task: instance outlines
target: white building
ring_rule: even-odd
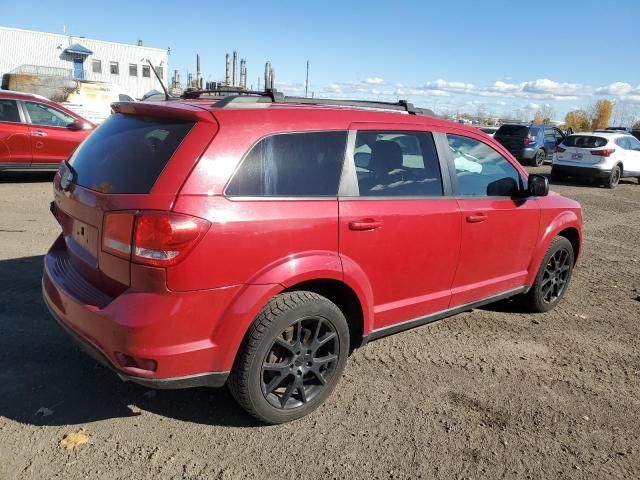
[[[168,50],[163,48],[152,48],[139,45],[132,45],[72,36],[25,30],[13,28],[0,27],[0,78],[5,74],[33,74],[63,76],[71,79],[104,82],[117,85],[125,92],[138,99],[152,89],[161,90],[159,83],[148,64],[147,59],[151,61],[166,85],[168,73]]]

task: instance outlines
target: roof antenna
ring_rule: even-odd
[[[151,61],[147,57],[147,61],[154,74],[158,80],[164,92],[165,96],[165,100],[168,101],[170,100],[170,96],[166,87],[163,82],[162,78],[160,77]]]

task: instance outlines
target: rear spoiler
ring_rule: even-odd
[[[216,123],[212,113],[208,110],[200,108],[196,106],[179,102],[171,103],[124,102],[116,102],[111,104],[111,109],[113,113],[156,117],[189,121],[198,121],[210,123]]]

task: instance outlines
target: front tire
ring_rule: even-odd
[[[546,312],[556,307],[567,290],[572,274],[574,263],[574,251],[571,242],[565,237],[558,236],[553,240],[544,257],[534,283],[529,290],[522,298],[525,307],[532,312],[539,313]]]
[[[338,307],[326,298],[312,292],[297,291],[278,294],[259,313],[246,336],[237,357],[228,382],[229,388],[236,401],[251,415],[266,424],[279,424],[300,418],[310,413],[322,404],[335,388],[345,367],[349,349],[349,331],[346,319]]]
[[[618,184],[620,180],[622,174],[622,170],[620,165],[618,163],[612,170],[608,178],[605,182],[606,187],[611,189],[615,188]]]

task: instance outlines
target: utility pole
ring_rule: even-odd
[[[306,72],[305,91],[305,98],[308,97],[308,93],[309,75],[309,60],[307,60],[306,65]]]

